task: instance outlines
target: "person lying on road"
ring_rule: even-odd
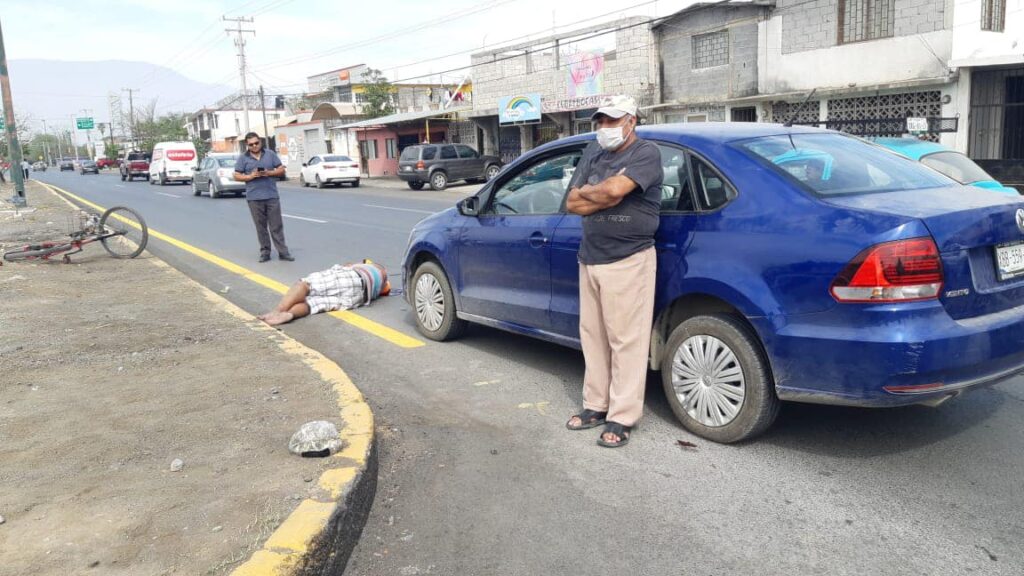
[[[367,259],[361,263],[344,265],[335,265],[328,269],[312,273],[292,286],[274,310],[257,317],[270,325],[275,326],[309,315],[327,311],[351,309],[368,304],[373,300],[381,296],[387,296],[390,292],[390,286],[385,268]]]

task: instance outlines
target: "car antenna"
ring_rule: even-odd
[[[799,105],[797,109],[791,116],[784,124],[785,127],[792,127],[793,123],[798,116],[802,111],[811,97],[815,94],[817,88],[814,88],[805,98],[803,102]]]

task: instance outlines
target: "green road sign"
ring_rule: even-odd
[[[5,128],[5,120],[1,115],[0,117],[0,130],[4,130]]]
[[[89,130],[94,129],[94,119],[91,117],[85,117],[81,118],[76,118],[77,128],[81,130]]]

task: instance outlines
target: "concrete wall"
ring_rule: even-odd
[[[778,0],[775,14],[781,21],[782,36],[783,40],[780,47],[783,54],[820,49],[836,46],[838,42],[839,0]],[[894,37],[933,32],[949,28],[953,0],[895,0]],[[980,8],[974,18],[980,15]]]
[[[321,122],[313,123],[300,123],[276,127],[274,133],[277,139],[277,151],[289,177],[297,177],[303,163],[325,147],[321,142],[327,137]],[[316,135],[318,142],[307,142],[307,133],[312,130]]]
[[[725,99],[757,94],[758,21],[767,14],[764,8],[749,6],[723,7],[710,8],[680,15],[664,23],[656,30],[662,71],[662,102],[694,103],[719,101]],[[727,64],[710,68],[694,68],[693,37],[721,30],[727,30],[729,59]]]
[[[1018,64],[1024,62],[1024,0],[1006,0],[1005,28],[1003,32],[982,31],[980,21],[982,0],[959,0],[953,15],[953,35],[952,66],[970,66]]]
[[[640,104],[652,103],[657,96],[657,60],[649,23],[613,32],[616,27],[643,22],[644,18],[630,18],[573,32],[573,36],[561,35],[488,52],[479,53],[472,55],[473,99],[473,116],[497,114],[498,101],[502,97],[525,93],[538,92],[546,102],[567,99],[568,84],[565,63],[558,52],[573,44],[573,38],[592,35],[605,29],[614,36],[615,50],[613,56],[606,58],[604,76],[604,94],[628,94],[634,96]],[[556,39],[559,43],[557,48],[552,45]]]

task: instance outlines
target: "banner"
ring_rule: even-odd
[[[603,52],[592,51],[569,54],[567,69],[567,98],[575,98],[599,95],[604,92],[603,78],[605,62]]]

